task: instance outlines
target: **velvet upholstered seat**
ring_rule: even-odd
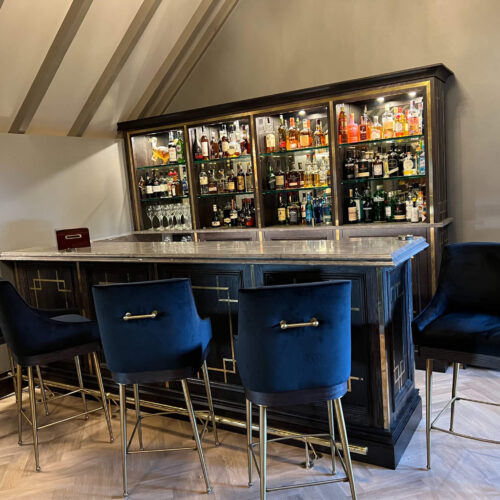
[[[456,401],[469,399],[456,396],[460,363],[500,370],[500,243],[461,243],[448,245],[444,248],[437,290],[430,303],[414,320],[412,325],[414,344],[419,353],[426,361],[426,399],[427,403],[426,416],[427,468],[431,468],[431,453],[430,436],[431,430],[438,430],[469,438],[500,444],[500,442],[453,432],[455,405]],[[448,403],[451,407],[449,429],[438,428],[435,424],[441,413],[431,423],[432,397],[432,372],[434,359],[453,362],[453,381],[450,401]],[[495,403],[489,402],[482,402],[490,405]]]
[[[273,286],[239,290],[238,335],[235,340],[236,358],[238,368],[247,398],[247,424],[249,485],[252,483],[253,442],[252,437],[252,404],[259,405],[260,449],[260,498],[265,500],[267,491],[297,487],[289,485],[272,488],[267,487],[266,457],[267,443],[285,438],[267,439],[267,408],[321,402],[326,402],[329,418],[329,433],[325,435],[331,443],[332,457],[332,472],[335,473],[335,456],[338,452],[335,445],[333,411],[334,404],[343,451],[346,477],[322,482],[349,481],[353,498],[356,496],[346,432],[340,399],[346,392],[351,369],[351,281],[329,281],[317,283]]]

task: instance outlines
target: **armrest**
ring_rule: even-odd
[[[429,324],[440,316],[444,314],[448,307],[448,300],[445,294],[439,288],[432,298],[430,302],[418,316],[413,320],[412,325],[413,331],[422,332]]]

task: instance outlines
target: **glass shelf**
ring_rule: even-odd
[[[144,170],[150,170],[154,169],[172,167],[184,166],[187,164],[184,162],[182,163],[175,163],[159,164],[147,166],[138,167],[135,169],[141,171]]]
[[[399,137],[383,139],[373,140],[362,141],[358,142],[346,143],[339,143],[339,147],[344,147],[361,145],[374,144],[384,143],[399,142],[413,142],[424,138],[424,134],[418,134],[420,135],[415,135]]]
[[[197,195],[199,199],[206,198],[211,198],[216,197],[246,195],[254,195],[254,192],[243,192],[237,191],[235,192],[214,193],[204,194]]]
[[[281,157],[293,154],[301,154],[309,152],[314,152],[324,150],[328,151],[329,146],[320,146],[318,147],[303,148],[297,149],[284,151],[280,152],[266,153],[260,153],[259,156],[262,157]]]
[[[363,183],[371,181],[376,181],[399,180],[421,179],[425,179],[425,174],[421,175],[404,176],[384,177],[380,177],[376,178],[372,177],[356,179],[349,179],[340,181],[343,184],[350,184]]]
[[[237,157],[221,158],[222,159],[203,160],[194,160],[194,164],[216,163],[221,163],[229,161],[237,161],[235,160],[244,161],[251,160],[251,155],[241,155]]]
[[[187,195],[182,195],[184,196],[168,197],[148,198],[143,198],[141,199],[141,203],[149,203],[167,201],[171,200],[175,201],[176,200],[180,200],[189,198],[189,196]]]
[[[329,186],[318,186],[318,187],[296,188],[277,189],[275,190],[265,190],[264,189],[263,194],[277,194],[285,192],[302,191],[323,190],[329,189],[331,187]]]

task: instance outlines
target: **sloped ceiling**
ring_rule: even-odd
[[[0,132],[52,135],[111,137],[116,136],[116,122],[163,113],[234,8],[238,0],[0,0]]]

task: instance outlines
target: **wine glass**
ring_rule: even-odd
[[[156,205],[154,208],[154,212],[156,217],[158,220],[159,224],[156,230],[159,231],[164,230],[163,225],[161,213],[162,207],[161,205]]]
[[[151,205],[147,207],[146,211],[146,215],[150,221],[150,226],[149,230],[154,230],[154,226],[153,222],[155,214],[154,213],[154,207]]]

